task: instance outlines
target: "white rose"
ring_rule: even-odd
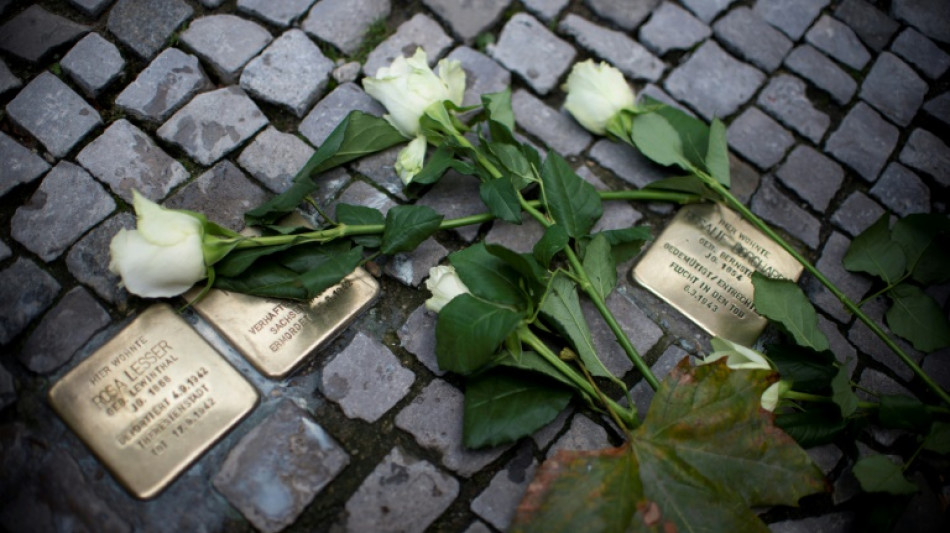
[[[591,59],[574,65],[563,89],[567,94],[564,106],[578,122],[588,130],[599,135],[604,135],[609,121],[622,110],[634,108],[634,94],[620,71],[604,62],[596,65]]]
[[[404,184],[407,185],[412,181],[413,177],[421,171],[424,165],[424,159],[427,146],[427,142],[425,136],[419,135],[409,143],[399,152],[394,168]]]
[[[426,282],[426,288],[432,293],[432,297],[425,301],[425,305],[430,311],[439,312],[447,304],[458,295],[465,294],[470,292],[458,276],[453,266],[437,266],[430,269],[429,276]]]
[[[412,58],[397,57],[389,67],[380,68],[374,78],[365,78],[362,83],[367,93],[383,104],[389,113],[385,118],[406,137],[412,138],[420,134],[419,120],[428,107],[436,103],[448,100],[461,106],[465,87],[465,74],[457,60],[443,60],[438,63],[439,75],[435,74],[428,64],[426,54],[422,48],[418,48]]]
[[[752,349],[721,338],[712,338],[711,343],[715,351],[705,358],[700,364],[709,364],[724,358],[728,367],[735,370],[773,370],[772,366],[765,356]],[[763,393],[761,397],[762,408],[769,411],[773,411],[782,395],[790,388],[786,381],[779,381],[769,386]]]
[[[129,292],[145,297],[169,297],[183,293],[207,275],[202,246],[203,236],[203,225],[201,221],[188,213],[166,209],[150,201],[137,192],[133,192],[133,205],[138,219],[137,230],[120,230],[113,239],[110,246],[111,259],[109,269],[120,276],[124,285]]]

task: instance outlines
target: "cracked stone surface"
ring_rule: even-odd
[[[213,86],[201,67],[197,58],[176,48],[169,48],[157,56],[116,98],[116,105],[139,119],[154,123],[162,122],[199,92],[211,89]]]
[[[511,18],[505,25],[496,45],[490,48],[490,54],[500,63],[514,72],[537,92],[543,95],[553,89],[559,78],[567,71],[576,55],[574,49],[565,41],[559,38],[532,16],[525,14],[518,14]]]
[[[85,136],[102,123],[101,115],[76,93],[52,73],[43,72],[21,90],[6,108],[10,118],[40,141],[52,155],[58,158],[65,157]]]

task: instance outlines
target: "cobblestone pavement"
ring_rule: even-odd
[[[262,399],[251,414],[157,498],[143,503],[129,496],[49,407],[45,395],[52,384],[152,303],[129,296],[107,270],[109,241],[116,230],[134,225],[130,204],[133,187],[166,205],[202,210],[220,223],[239,230],[243,212],[283,188],[343,116],[354,108],[381,115],[383,109],[360,89],[360,77],[421,45],[432,59],[460,59],[470,80],[467,101],[511,84],[518,129],[531,141],[567,154],[581,175],[601,187],[640,187],[663,174],[628,147],[590,136],[562,111],[562,84],[572,63],[590,56],[614,63],[642,93],[728,124],[736,193],[812,258],[853,298],[868,292],[871,279],[843,271],[839,261],[851,240],[884,213],[946,212],[950,179],[949,9],[945,0],[420,0],[53,0],[34,2],[0,0],[0,505],[0,524],[9,531],[184,531],[279,530],[388,531],[425,529],[478,532],[506,529],[523,490],[541,461],[558,449],[586,449],[619,443],[619,437],[599,418],[578,405],[532,437],[511,446],[472,452],[461,447],[461,384],[434,365],[433,317],[422,308],[426,272],[450,252],[478,238],[522,248],[539,228],[492,224],[440,234],[415,252],[381,265],[382,298],[336,341],[320,350],[287,380],[263,378],[190,310],[184,317],[258,387]],[[386,151],[323,177],[320,198],[387,208],[414,200],[455,217],[483,210],[471,182],[448,177],[416,200],[407,199],[393,170],[395,151]],[[850,468],[859,454],[889,450],[902,436],[890,430],[851,451],[828,445],[810,451],[836,489],[801,508],[767,511],[773,531],[846,531],[860,509]],[[626,277],[610,302],[638,347],[660,375],[686,354],[703,353],[708,337]],[[821,323],[839,358],[852,360],[854,380],[873,389],[899,393],[911,387],[911,374],[811,279],[803,282],[822,312]],[[640,222],[661,229],[674,212],[667,206],[610,203],[602,226],[618,227]],[[940,530],[935,487],[912,498],[898,530]],[[611,370],[639,380],[605,330],[594,332]],[[950,387],[949,353],[914,354],[928,372]],[[639,406],[650,401],[645,385],[633,387]],[[945,308],[950,291],[944,286],[934,294]]]

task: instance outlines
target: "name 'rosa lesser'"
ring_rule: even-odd
[[[432,293],[432,297],[425,301],[426,308],[437,313],[456,296],[470,292],[458,276],[453,266],[440,265],[430,269],[429,276],[426,282],[426,288]]]
[[[633,108],[635,103],[634,94],[620,71],[604,62],[597,64],[591,60],[575,63],[563,89],[567,94],[564,106],[579,123],[588,130],[599,135],[605,135],[610,120],[622,110]]]

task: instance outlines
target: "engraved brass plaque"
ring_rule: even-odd
[[[196,311],[206,319],[260,371],[270,378],[281,378],[289,373],[312,352],[344,330],[349,324],[374,302],[379,292],[379,283],[361,267],[308,303],[257,297],[214,289],[195,305]],[[194,291],[186,296],[190,299],[199,293]]]
[[[49,398],[54,409],[133,495],[142,499],[153,498],[255,406],[258,398],[257,390],[166,304],[159,304],[149,308],[106,344],[68,373],[50,389]]]
[[[707,203],[686,206],[682,208],[633,269],[633,276],[636,281],[681,312],[709,333],[746,345],[754,343],[766,325],[768,320],[755,312],[751,274],[756,271],[773,278],[797,280],[803,268],[794,258],[736,213],[719,204]]]

